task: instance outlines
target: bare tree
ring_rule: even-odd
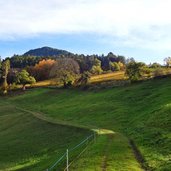
[[[53,66],[50,73],[50,77],[53,78],[57,78],[58,81],[63,84],[64,87],[67,87],[68,84],[72,84],[75,81],[76,77],[80,72],[80,68],[78,64],[74,59],[70,58],[61,58],[63,59],[58,59],[54,65]]]
[[[168,68],[169,67],[171,66],[171,57],[168,57],[164,59],[165,64]]]

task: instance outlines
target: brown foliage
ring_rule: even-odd
[[[34,76],[37,81],[41,81],[44,80],[49,79],[49,74],[51,70],[52,67],[56,61],[51,59],[43,59],[42,61],[38,61],[40,62],[33,67],[28,67],[27,70],[30,74],[30,75]]]

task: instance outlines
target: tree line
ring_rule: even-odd
[[[71,58],[75,60],[79,63],[80,67],[80,70],[82,73],[91,69],[95,59],[98,59],[101,63],[102,70],[106,71],[111,70],[111,66],[113,62],[117,62],[116,63],[120,62],[124,64],[126,63],[126,59],[124,56],[116,55],[111,52],[106,55],[86,55],[82,54],[80,55],[76,54],[72,54],[70,53],[65,55],[51,56],[23,56],[15,55],[10,58],[9,58],[11,65],[12,68],[23,68],[29,66],[33,66],[43,59],[51,59],[55,60],[59,58]]]
[[[13,57],[4,59],[5,60],[0,60],[0,77],[1,91],[5,94],[12,84],[19,84],[23,85],[23,91],[25,88],[26,84],[31,84],[37,81],[41,81],[55,78],[59,83],[65,87],[70,86],[74,84],[81,85],[86,85],[88,82],[91,75],[95,75],[105,73],[119,71],[124,71],[127,77],[132,81],[137,81],[145,77],[151,77],[153,72],[153,76],[164,75],[165,68],[169,68],[171,65],[171,58],[169,57],[164,59],[165,63],[165,66],[160,65],[162,64],[155,63],[148,65],[142,62],[137,62],[132,58],[126,58],[123,56],[116,55],[111,52],[106,55],[107,56],[101,55],[90,55],[84,56],[86,55],[69,54],[57,56],[40,57],[36,56],[24,56],[14,55]]]

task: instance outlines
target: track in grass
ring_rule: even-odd
[[[70,170],[71,171],[118,171],[122,170],[133,171],[142,171],[141,166],[136,162],[135,157],[130,147],[127,142],[127,140],[124,136],[117,133],[112,133],[114,134],[102,134],[98,136],[95,143],[87,149],[87,151],[75,162],[71,165]]]
[[[30,90],[26,93],[15,97],[11,97],[7,99],[8,103],[33,111],[44,114],[48,118],[65,123],[92,128],[96,127],[108,129],[125,135],[131,139],[133,139],[138,149],[142,154],[149,166],[154,170],[171,170],[171,158],[170,154],[171,148],[171,104],[171,94],[169,93],[171,90],[171,80],[168,78],[166,79],[148,81],[124,87],[99,90],[90,90],[84,91],[71,89],[67,90],[57,89],[59,90],[51,89],[42,89]],[[137,166],[137,162],[134,157],[132,161],[124,158],[119,158],[120,155],[125,156],[125,153],[132,154],[129,142],[126,137],[124,139],[129,150],[120,150],[114,152],[119,155],[115,159],[115,164],[120,162],[125,163],[120,169],[129,171],[129,166],[131,161],[135,164],[131,165]],[[118,139],[117,144],[121,142],[119,137]],[[98,166],[103,165],[100,162]],[[97,152],[94,148],[93,152]],[[113,165],[113,168],[118,166]]]
[[[0,103],[0,164],[0,171],[9,170],[14,170],[40,171],[44,170],[53,164],[56,160],[67,148],[75,146],[75,144],[79,143],[85,136],[90,134],[90,131],[82,129],[69,126],[62,126],[57,124],[53,124],[36,118],[27,112],[15,109],[17,108],[12,105],[8,105]]]

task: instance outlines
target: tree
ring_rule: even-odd
[[[39,62],[39,61],[43,59],[41,57],[31,56],[24,56],[14,55],[14,56],[10,58],[10,63],[12,68],[24,68],[28,66],[33,66]]]
[[[135,60],[132,56],[131,58],[127,58],[126,60],[126,64],[129,64],[131,62],[135,62]]]
[[[58,59],[54,65],[53,66],[50,73],[50,77],[55,78],[61,83],[62,83],[65,88],[70,84],[71,84],[75,81],[78,74],[80,74],[80,68],[78,64],[74,59],[68,58],[64,58],[62,59]]]
[[[121,71],[125,70],[125,64],[119,61],[118,64],[120,68],[120,70],[123,70]]]
[[[125,56],[122,56],[118,55],[118,64],[120,62],[125,65],[126,64],[126,60]]]
[[[86,86],[89,82],[91,76],[89,72],[87,71],[86,71],[82,74],[81,75],[81,76],[78,81],[77,81],[79,85],[83,85]]]
[[[26,88],[26,84],[32,84],[36,82],[35,78],[29,75],[29,73],[25,70],[23,69],[22,71],[17,73],[16,76],[16,83],[24,85],[23,86],[23,90],[27,89]]]
[[[90,71],[92,74],[101,74],[103,71],[101,67],[101,61],[96,58],[95,59],[93,65]]]
[[[161,68],[156,68],[154,72],[154,77],[160,77],[166,75],[166,70],[165,69],[160,67]]]
[[[44,59],[40,61],[38,61],[40,62],[33,67],[27,67],[27,71],[38,81],[40,81],[44,80],[49,79],[49,75],[51,70],[53,66],[56,61],[51,59]]]
[[[140,62],[135,62],[131,61],[133,62],[129,62],[126,67],[126,75],[128,76],[131,81],[136,81],[140,79],[141,78],[142,78],[144,70],[146,66],[144,63]]]
[[[169,67],[171,66],[171,57],[168,57],[164,59],[165,64],[168,68]]]
[[[109,65],[110,63],[110,67],[111,71],[120,71],[120,67],[118,63],[116,62],[110,62]]]
[[[154,63],[149,67],[152,68],[156,68],[154,69],[158,68],[161,68],[161,64],[154,62],[156,63]]]
[[[115,62],[117,61],[117,56],[111,52],[109,52],[107,56],[108,59],[109,57],[110,61]]]
[[[0,82],[1,84],[2,76],[2,61],[0,56]]]
[[[3,94],[6,94],[7,92],[8,87],[7,78],[10,67],[10,61],[7,59],[3,61],[1,65],[2,65],[1,68],[2,82],[2,86]]]

